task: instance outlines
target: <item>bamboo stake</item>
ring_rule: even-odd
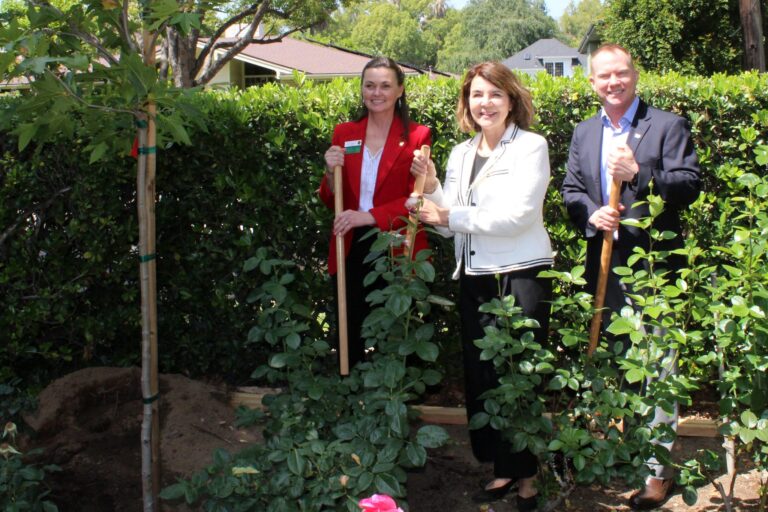
[[[340,375],[345,376],[349,374],[348,337],[346,290],[345,249],[345,240],[343,235],[336,235],[337,291],[338,315],[339,351],[339,367]],[[334,169],[334,203],[336,217],[343,212],[343,200],[342,167],[337,165]]]
[[[145,106],[145,113],[138,118],[139,154],[137,180],[137,203],[139,222],[139,240],[142,328],[142,381],[143,415],[141,431],[142,455],[142,483],[144,512],[159,510],[160,468],[158,381],[157,312],[155,209],[156,144],[155,103],[150,100]],[[144,63],[154,67],[155,57],[154,39],[146,28],[142,31]]]
[[[600,268],[595,296],[594,306],[595,312],[592,318],[590,329],[589,345],[587,355],[591,356],[597,347],[602,319],[608,274],[610,270],[611,257],[613,242],[613,232],[606,230],[603,234],[603,242],[600,263]],[[621,183],[614,179],[611,183],[609,202],[610,207],[618,210],[619,204]]]
[[[409,223],[407,229],[407,235],[405,248],[404,252],[408,259],[411,259],[412,255],[412,251],[415,243],[415,239],[418,227],[418,214],[411,213],[409,216]],[[416,177],[414,185],[414,189],[410,196],[419,199],[419,207],[420,207],[426,176],[422,175]],[[423,145],[421,148],[421,152],[429,161],[431,149],[429,145]]]

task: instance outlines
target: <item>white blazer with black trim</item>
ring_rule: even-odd
[[[455,236],[455,254],[457,265],[452,278],[458,279],[463,261],[466,275],[485,275],[553,264],[551,244],[543,222],[543,205],[550,176],[547,141],[542,137],[512,124],[506,129],[501,140],[477,175],[473,183],[469,183],[481,134],[454,147],[448,161],[444,187],[439,184],[435,191],[425,196],[440,206],[449,208],[449,226],[436,228],[446,237]]]

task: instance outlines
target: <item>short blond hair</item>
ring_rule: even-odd
[[[634,60],[630,52],[624,47],[618,44],[614,43],[605,43],[600,46],[596,49],[590,54],[590,59],[594,59],[598,55],[602,53],[610,52],[614,53],[618,52],[626,55],[631,69],[636,70],[634,63]],[[594,71],[590,71],[591,75]]]

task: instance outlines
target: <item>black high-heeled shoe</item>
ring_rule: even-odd
[[[508,482],[501,486],[490,489],[484,488],[472,495],[473,502],[478,503],[487,503],[499,500],[505,496],[517,483],[517,479],[510,479]]]
[[[519,495],[517,497],[517,507],[519,512],[529,512],[537,510],[538,506],[538,494],[534,495],[526,498],[524,498]]]

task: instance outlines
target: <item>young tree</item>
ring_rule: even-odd
[[[187,87],[206,83],[222,65],[250,42],[276,40],[296,29],[320,20],[337,4],[336,0],[261,0],[238,9],[219,23],[214,15],[206,25],[206,16],[229,3],[222,1],[178,2],[174,0],[86,0],[82,2],[60,1],[55,5],[46,1],[26,0],[23,6],[15,5],[10,15],[0,17],[0,67],[4,80],[27,79],[31,92],[0,114],[0,127],[17,135],[20,150],[35,142],[39,152],[47,141],[61,134],[86,138],[92,163],[111,151],[126,152],[132,138],[137,141],[137,206],[139,221],[138,257],[140,265],[142,336],[142,389],[144,413],[141,431],[144,511],[156,510],[159,487],[158,344],[157,335],[155,220],[155,176],[157,148],[168,142],[191,144],[185,125],[203,122],[196,110],[184,100]],[[162,40],[166,64],[170,64],[177,88],[172,86],[156,68],[157,43]],[[226,28],[243,22],[246,30],[234,39],[225,39]],[[261,39],[254,37],[256,27],[263,22],[274,24]],[[202,33],[209,36],[200,56],[194,54]]]

